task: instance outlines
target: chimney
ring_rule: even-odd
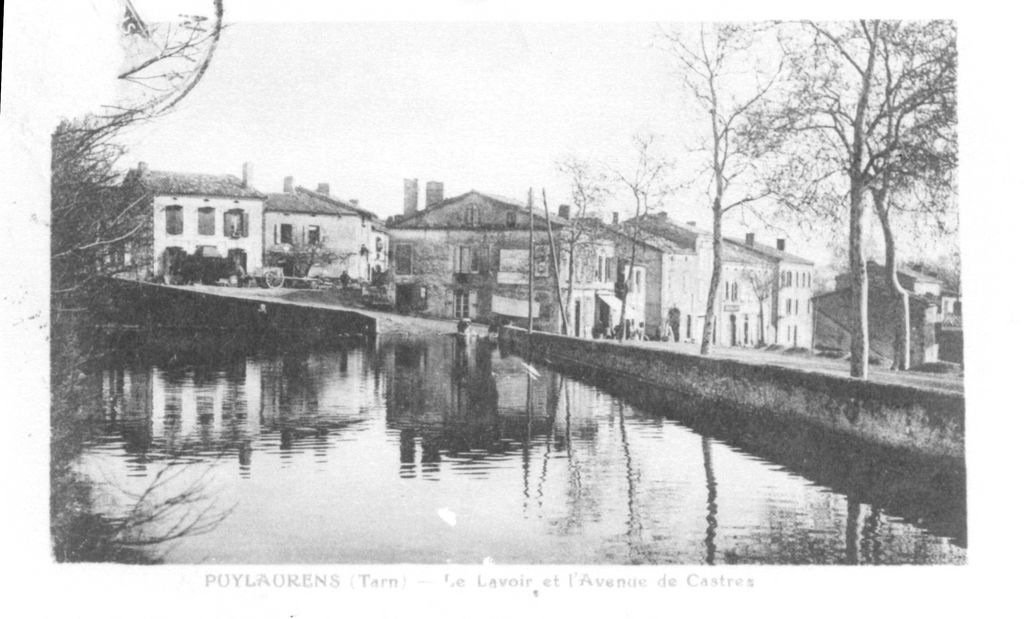
[[[612,215],[612,224],[616,226],[619,222],[619,213],[617,212],[613,212]]]
[[[427,181],[425,189],[425,208],[428,208],[441,202],[444,198],[443,182],[431,181]]]
[[[687,226],[692,227],[696,227],[697,223],[696,221],[687,221],[686,224]]]
[[[351,198],[349,201],[351,204],[358,207],[359,205],[359,199],[357,198]]]
[[[657,218],[660,220],[667,220],[668,216],[667,212],[663,211],[661,211],[657,213]]]
[[[323,182],[319,182],[317,188],[317,192],[325,195],[330,195],[330,188],[329,183]]]
[[[751,232],[747,232],[749,233],[746,233],[746,237],[745,241],[747,246],[753,246],[755,241],[755,234]]]
[[[293,176],[285,176],[283,184],[283,193],[294,193],[294,180]]]
[[[142,175],[146,174],[148,171],[148,164],[145,162],[140,161],[139,163],[138,161],[138,172],[141,176]]]
[[[242,185],[246,188],[253,188],[254,180],[254,167],[252,162],[244,162],[242,170]]]
[[[403,215],[408,216],[413,214],[416,212],[418,203],[418,179],[404,179],[404,200]]]
[[[786,247],[786,242],[784,238],[779,238],[778,237],[776,246],[779,251],[785,251]]]
[[[566,204],[561,204],[558,209],[558,216],[564,219],[570,219],[570,205]]]

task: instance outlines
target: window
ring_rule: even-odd
[[[292,244],[293,240],[293,228],[291,224],[281,224],[279,227],[279,238],[278,242],[282,244]]]
[[[215,209],[211,207],[202,207],[198,209],[198,234],[203,235],[215,235]]]
[[[473,204],[468,206],[464,214],[464,223],[468,226],[477,226],[479,223],[479,209],[477,205]]]
[[[453,309],[454,317],[459,319],[464,318],[470,318],[470,309],[471,305],[470,300],[471,293],[466,291],[457,290],[454,294],[454,304]]]
[[[509,211],[506,216],[506,221],[507,227],[514,228],[517,224],[517,215],[515,211]]]
[[[179,205],[172,205],[165,208],[165,220],[166,234],[171,235],[179,235],[183,233],[183,218],[182,207]]]
[[[396,275],[407,275],[412,274],[412,259],[413,255],[412,246],[408,244],[394,244],[394,251],[395,271]]]
[[[321,240],[320,233],[320,226],[311,225],[306,228],[306,243],[309,245],[315,245],[319,244]]]
[[[733,281],[732,286],[732,298],[733,302],[738,300],[738,283]]]
[[[791,306],[792,300],[790,299],[786,299],[786,315],[790,315],[792,313],[791,310]]]
[[[642,272],[638,270],[637,270],[634,277],[636,286],[639,288],[642,282],[641,277],[642,279]]]
[[[604,257],[604,274],[603,281],[609,282],[613,282],[613,278],[612,275],[614,271],[614,257]]]
[[[223,227],[223,233],[225,237],[236,238],[248,236],[248,218],[242,209],[232,209],[224,212]]]
[[[478,253],[474,248],[467,246],[453,247],[453,270],[457,273],[474,273],[479,272],[479,262]]]

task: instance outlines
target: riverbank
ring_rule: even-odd
[[[515,352],[546,361],[624,377],[656,387],[742,407],[753,413],[800,419],[885,446],[906,449],[919,454],[964,459],[964,400],[962,394],[944,390],[873,381],[858,380],[828,372],[732,359],[705,357],[646,343],[580,339],[553,334],[536,332],[530,336],[521,328],[503,328],[501,337]]]

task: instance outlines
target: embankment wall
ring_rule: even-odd
[[[530,357],[630,377],[653,386],[732,404],[754,412],[801,419],[887,446],[905,449],[921,454],[962,459],[964,455],[964,400],[962,395],[895,385],[882,384],[811,372],[632,346],[610,341],[580,339],[537,331],[530,337],[523,329],[508,327],[501,331],[502,340],[522,355],[530,342]]]

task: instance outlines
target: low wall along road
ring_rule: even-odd
[[[538,332],[529,337],[523,329],[507,327],[501,331],[502,341],[510,345],[517,354],[524,355],[529,345],[530,358],[595,370],[633,379],[657,387],[735,405],[748,411],[801,419],[887,446],[910,450],[919,454],[962,459],[964,455],[964,395],[889,384],[883,384],[788,368],[705,357],[673,351],[652,349],[606,340],[591,340]]]

